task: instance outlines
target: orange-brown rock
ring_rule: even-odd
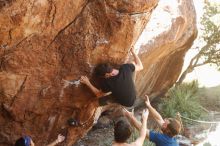
[[[2,0],[0,4],[0,93],[0,145],[11,145],[19,137],[23,135],[30,135],[37,145],[44,145],[55,139],[58,133],[64,133],[67,137],[63,145],[70,145],[85,134],[92,126],[94,114],[97,107],[97,102],[94,96],[85,86],[81,85],[77,86],[66,84],[64,80],[78,79],[82,75],[91,76],[93,68],[96,64],[104,61],[120,64],[124,62],[129,55],[128,51],[131,45],[135,44],[142,31],[149,32],[149,25],[154,19],[159,18],[158,22],[163,22],[161,16],[157,15],[157,11],[162,9],[165,13],[170,14],[177,11],[181,15],[175,15],[169,20],[165,20],[170,22],[165,31],[161,31],[156,37],[152,38],[150,42],[146,40],[141,45],[139,52],[145,68],[141,73],[137,74],[136,85],[140,95],[147,93],[153,95],[157,95],[172,86],[180,73],[185,52],[189,49],[196,35],[195,14],[192,1],[176,0],[179,5],[169,5],[162,7],[157,0],[116,0],[68,0],[64,1],[38,0],[34,1],[28,0]],[[75,118],[81,122],[84,126],[76,127],[71,127],[67,126],[67,120],[71,117]],[[156,30],[159,26],[155,26],[151,27]],[[140,38],[143,38],[143,32]]]
[[[139,52],[142,61],[144,65],[144,70],[139,73],[136,79],[137,87],[140,95],[149,94],[153,97],[163,94],[175,83],[178,78],[182,68],[184,61],[184,57],[186,52],[192,45],[194,40],[197,36],[196,20],[195,9],[192,1],[176,0],[169,1],[161,0],[158,4],[157,8],[154,10],[150,20],[145,28],[136,45],[137,48],[139,48]]]

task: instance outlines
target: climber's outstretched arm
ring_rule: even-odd
[[[139,71],[143,69],[143,65],[140,59],[136,53],[135,54],[134,46],[132,46],[130,50],[132,55],[133,55],[134,59],[134,63],[133,63],[135,67],[135,71]]]
[[[88,86],[90,89],[96,96],[98,98],[102,97],[108,94],[109,93],[105,93],[98,89],[94,86],[92,85],[87,76],[81,76],[80,82]]]

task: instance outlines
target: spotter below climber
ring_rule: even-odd
[[[178,120],[173,118],[163,119],[161,115],[151,106],[149,99],[147,95],[145,95],[146,99],[145,103],[149,111],[149,112],[157,123],[160,125],[162,133],[156,132],[157,131],[149,130],[150,129],[146,128],[147,131],[146,134],[146,138],[150,140],[151,142],[155,143],[156,146],[179,146],[178,142],[177,141],[176,136],[180,133],[181,129],[181,125],[179,121]],[[134,116],[134,115],[126,110],[125,110],[124,114],[135,127],[139,130],[141,130],[141,124]]]
[[[123,119],[117,121],[114,127],[114,139],[115,139],[112,145],[113,146],[142,146],[144,142],[144,138],[145,140],[147,130],[146,129],[147,121],[149,113],[149,111],[148,110],[144,110],[142,114],[142,122],[143,120],[140,131],[140,136],[133,142],[129,144],[126,142],[129,138],[131,135],[132,128],[131,127],[127,120]]]

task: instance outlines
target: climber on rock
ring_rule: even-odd
[[[119,68],[119,69],[114,68],[110,65],[106,63],[97,65],[95,69],[95,75],[100,78],[102,83],[101,90],[97,89],[94,85],[93,86],[87,77],[88,76],[81,76],[80,81],[82,83],[89,87],[94,94],[95,94],[98,99],[99,103],[99,106],[95,112],[94,117],[94,124],[96,124],[101,114],[102,113],[110,109],[111,108],[115,109],[115,106],[119,106],[120,105],[124,106],[129,107],[133,106],[134,103],[136,98],[136,92],[133,77],[135,72],[143,69],[143,66],[141,61],[135,52],[133,45],[130,50],[130,52],[134,58],[134,61],[131,63],[122,64]],[[68,119],[68,124],[71,126],[78,126],[82,125],[82,122],[77,119],[73,118]]]
[[[24,137],[20,137],[20,138],[16,140],[15,145],[16,146],[35,146],[34,142],[33,141],[30,136],[22,136]],[[51,143],[46,146],[54,146],[58,144],[59,143],[63,142],[65,138],[63,135],[59,134],[56,140],[55,140]]]
[[[130,51],[134,58],[134,62],[125,64],[122,64],[119,69],[114,69],[111,65],[107,64],[99,64],[95,69],[95,74],[99,77],[100,77],[103,83],[101,87],[101,90],[98,89],[90,83],[89,79],[85,76],[82,76],[80,82],[86,85],[87,85],[96,96],[99,100],[101,104],[109,101],[114,103],[118,103],[124,106],[129,107],[133,106],[134,103],[136,98],[136,92],[133,77],[134,72],[139,71],[143,69],[143,66],[141,61],[137,55],[134,50],[134,49],[133,45]],[[110,92],[111,94],[111,98],[108,96]]]
[[[163,119],[161,115],[151,106],[149,99],[147,95],[145,95],[146,99],[145,103],[149,111],[149,112],[157,123],[160,125],[162,133],[156,132],[147,128],[146,138],[150,140],[152,142],[156,144],[156,146],[179,146],[179,145],[175,136],[179,134],[181,129],[181,125],[179,121],[173,118]],[[141,130],[141,124],[134,116],[134,115],[126,110],[123,111],[125,111],[124,114],[135,127],[139,130]]]
[[[142,123],[140,129],[140,134],[138,138],[133,142],[129,144],[126,142],[129,138],[131,134],[132,129],[128,121],[124,119],[119,119],[121,120],[117,121],[114,127],[114,141],[112,146],[142,146],[144,142],[144,140],[146,136],[147,128],[146,130],[147,121],[149,113],[149,112],[147,109],[143,111],[142,116]]]

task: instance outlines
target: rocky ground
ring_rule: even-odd
[[[114,138],[113,137],[113,127],[112,125],[109,127],[97,129],[93,129],[82,139],[78,140],[76,144],[73,146],[109,146],[111,145]]]
[[[118,116],[116,116],[115,118],[114,113],[110,112],[111,113],[104,114],[104,115],[100,117],[97,124],[93,126],[93,127],[83,138],[78,140],[74,146],[111,146],[114,139],[114,125],[114,119],[117,119]],[[128,141],[133,141],[138,136],[138,132],[137,132],[134,127],[134,130],[132,135]],[[135,110],[135,115],[139,120],[143,108],[138,108],[140,109]],[[156,127],[155,123],[151,120],[153,118],[149,117],[149,119],[148,126],[156,128],[154,127]],[[118,113],[117,110],[116,112]],[[112,116],[113,113],[113,118]],[[111,120],[112,118],[113,120]]]
[[[113,120],[110,120],[109,114],[107,115],[103,114],[98,121],[99,122],[95,125],[93,127],[83,138],[78,140],[74,146],[109,146],[111,145],[114,138],[113,137],[114,133],[113,132]]]

